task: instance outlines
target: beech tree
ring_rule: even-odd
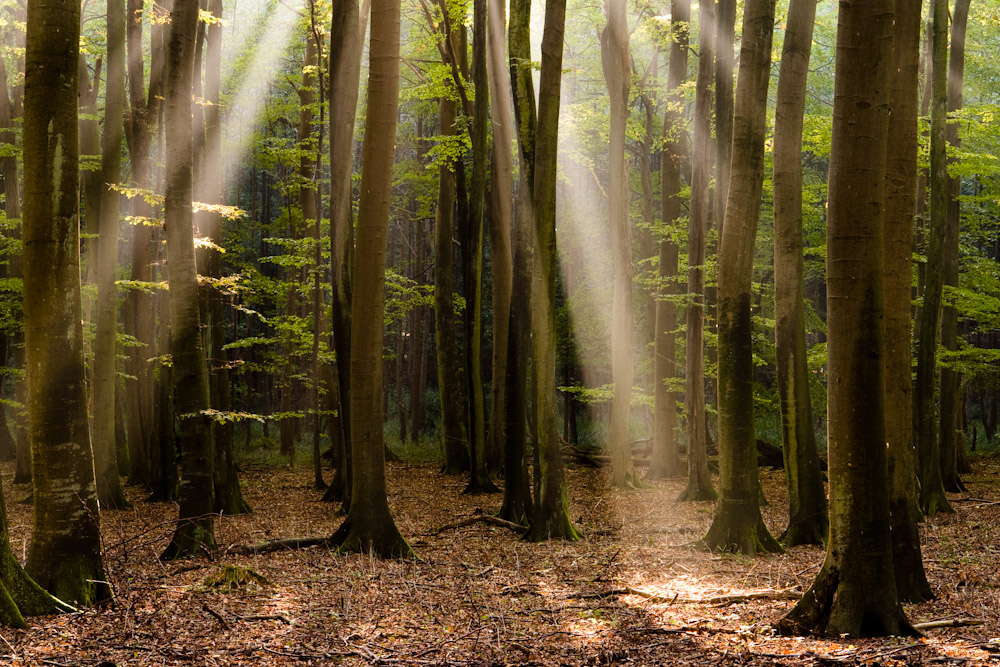
[[[400,0],[372,0],[370,61],[368,81],[368,112],[366,116],[356,251],[358,260],[354,265],[353,275],[350,386],[352,489],[351,504],[346,518],[330,540],[341,551],[362,551],[381,557],[411,557],[412,550],[398,530],[391,514],[386,496],[382,390],[382,335],[384,308],[385,258],[396,131],[399,77]]]
[[[831,143],[827,239],[829,388],[828,393],[828,433],[830,493],[830,534],[824,564],[808,592],[776,626],[785,634],[810,633],[848,637],[917,634],[905,617],[896,590],[890,544],[888,476],[885,431],[883,289],[883,228],[885,208],[885,166],[888,147],[889,93],[893,62],[893,4],[891,0],[851,0],[840,3],[835,80],[833,133]]]
[[[33,526],[26,570],[38,584],[58,598],[72,604],[89,605],[110,599],[111,592],[105,578],[100,539],[100,518],[88,421],[83,350],[82,309],[80,278],[78,196],[78,55],[80,16],[78,3],[32,2],[28,8],[25,75],[23,255],[23,302],[30,446],[33,466]]]
[[[169,289],[170,337],[175,411],[178,423],[178,444],[181,450],[181,472],[179,520],[171,541],[160,558],[167,560],[185,557],[214,546],[214,456],[212,422],[206,411],[210,408],[208,376],[200,326],[198,287],[195,262],[192,199],[193,150],[191,108],[195,37],[198,18],[198,0],[174,0],[166,51],[165,98],[165,124],[170,137],[166,152],[165,230]]]
[[[774,0],[748,0],[744,8],[740,64],[734,112],[731,176],[720,250],[718,302],[719,330],[719,404],[720,496],[713,523],[703,540],[713,550],[735,550],[751,555],[759,551],[774,552],[781,550],[764,523],[759,510],[760,488],[753,414],[753,378],[751,300],[753,260],[763,181],[767,96],[775,5]]]

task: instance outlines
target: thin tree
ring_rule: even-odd
[[[914,427],[919,458],[920,506],[926,517],[940,512],[954,512],[944,492],[940,460],[940,444],[938,436],[935,404],[937,364],[936,357],[944,274],[942,265],[947,221],[948,196],[946,146],[948,12],[947,0],[933,0],[932,75],[933,79],[931,113],[930,152],[930,223],[928,231],[927,258],[922,306],[920,312],[916,378],[914,386]]]
[[[608,190],[610,235],[614,285],[611,320],[612,379],[615,384],[608,437],[612,460],[612,486],[620,488],[634,487],[637,480],[632,458],[629,431],[632,385],[634,377],[633,358],[633,313],[631,240],[628,204],[629,197],[625,159],[625,139],[631,76],[629,42],[625,0],[606,0],[607,23],[600,37],[603,69],[610,100],[609,165],[609,183]]]
[[[383,417],[382,366],[385,266],[398,102],[399,66],[400,0],[373,0],[371,14],[370,63],[368,81],[368,111],[366,115],[356,250],[358,259],[354,266],[350,380],[352,475],[352,496],[347,518],[333,535],[332,541],[340,551],[362,551],[381,557],[411,557],[413,552],[398,530],[389,509],[386,493]]]
[[[78,183],[78,68],[80,5],[72,2],[30,2],[27,13],[24,124],[23,298],[29,428],[33,469],[34,520],[26,570],[39,585],[67,603],[88,605],[110,599],[101,552],[98,503],[88,422],[84,364],[79,252]]]
[[[532,189],[536,260],[531,299],[532,349],[534,362],[535,436],[537,451],[539,491],[530,528],[525,537],[531,541],[559,538],[574,540],[580,537],[569,518],[568,497],[556,420],[555,370],[556,318],[556,273],[558,269],[555,228],[556,218],[556,185],[558,133],[566,0],[547,0],[541,49],[542,53]]]
[[[824,564],[810,589],[778,626],[786,634],[812,633],[837,637],[917,635],[906,618],[897,597],[890,542],[888,477],[885,433],[882,250],[890,81],[892,73],[893,0],[848,0],[840,4],[835,77],[833,129],[831,145],[827,239],[828,309],[828,430],[831,526]]]
[[[681,216],[681,165],[685,161],[687,148],[684,138],[684,98],[680,88],[687,76],[688,47],[690,30],[690,0],[672,0],[667,92],[663,125],[664,147],[661,159],[661,217],[664,228],[659,244],[658,278],[661,291],[656,301],[654,343],[654,417],[652,461],[647,473],[649,479],[672,478],[681,475],[677,430],[677,394],[668,384],[676,375],[676,346],[677,308],[674,296],[678,293],[679,267],[679,249],[672,235],[673,227]]]
[[[789,7],[779,71],[774,136],[774,235],[775,337],[778,383],[782,428],[782,448],[789,494],[789,523],[782,537],[786,545],[821,544],[825,541],[828,529],[826,497],[822,481],[810,400],[809,377],[805,336],[803,237],[802,226],[802,132],[808,70],[816,8],[816,0],[794,0]]]
[[[699,4],[699,42],[692,150],[693,169],[688,230],[688,276],[687,285],[688,299],[685,313],[686,327],[686,343],[685,409],[688,458],[688,484],[678,500],[685,501],[713,500],[718,496],[712,485],[707,463],[704,361],[704,309],[706,242],[709,209],[711,84],[713,74],[715,6],[714,0],[708,0]]]
[[[731,175],[720,249],[718,298],[719,416],[720,484],[722,490],[712,525],[703,539],[707,547],[714,550],[737,550],[750,556],[758,552],[778,552],[782,550],[765,525],[759,510],[760,490],[753,408],[753,368],[751,307],[753,262],[764,175],[764,146],[767,129],[766,111],[775,5],[774,0],[748,0],[744,7],[741,52],[734,115]]]
[[[944,365],[941,369],[940,390],[940,417],[939,424],[942,479],[946,491],[961,492],[967,490],[958,473],[959,450],[963,448],[961,416],[961,377],[959,371]],[[961,109],[965,54],[965,39],[970,0],[956,0],[952,15],[947,84],[947,111],[951,117]],[[945,289],[957,289],[959,279],[959,229],[961,206],[961,177],[948,175],[946,227],[942,259],[943,285]],[[941,318],[941,348],[954,353],[958,348],[958,314],[953,302],[944,303]],[[955,165],[959,160],[957,153],[960,147],[959,122],[953,117],[946,127],[946,139],[948,148],[947,165]]]
[[[166,144],[165,232],[169,290],[170,340],[175,408],[178,425],[178,444],[181,451],[181,472],[179,520],[171,541],[161,556],[164,561],[184,557],[214,546],[214,456],[212,422],[206,411],[210,408],[208,375],[200,327],[198,288],[195,259],[192,201],[193,144],[191,114],[194,53],[198,16],[198,0],[175,0],[171,11],[170,32],[166,50],[165,101],[165,126],[170,139]]]
[[[115,280],[118,266],[119,214],[119,192],[115,187],[121,180],[121,157],[125,96],[125,6],[119,0],[107,0],[107,43],[105,113],[102,143],[101,199],[99,233],[97,257],[88,258],[93,263],[95,259],[98,292],[94,346],[93,439],[98,496],[102,506],[109,508],[123,508],[129,505],[122,488],[117,462],[115,432],[117,368],[117,339],[118,301]]]
[[[891,526],[892,555],[897,593],[902,601],[916,602],[929,599],[933,596],[922,565],[920,539],[917,526],[920,516],[917,500],[916,461],[912,414],[912,382],[911,319],[914,219],[916,201],[918,134],[918,76],[920,52],[920,2],[896,2],[893,41],[893,72],[888,133],[888,145],[894,148],[888,154],[886,168],[886,197],[884,241],[885,404],[893,408],[885,411],[886,436],[891,481],[889,502]]]

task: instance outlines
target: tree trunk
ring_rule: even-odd
[[[331,539],[341,551],[359,551],[382,557],[412,557],[412,550],[400,534],[391,515],[386,496],[382,393],[382,354],[386,241],[388,225],[398,101],[400,12],[400,0],[373,0],[368,88],[368,111],[366,115],[357,245],[358,261],[354,267],[355,308],[352,314],[352,346],[350,380],[352,472],[353,476],[351,505],[346,519]]]
[[[689,252],[688,265],[688,301],[686,309],[686,358],[685,403],[688,458],[688,484],[678,500],[685,501],[713,500],[718,496],[712,485],[707,465],[704,360],[704,309],[706,242],[709,209],[711,85],[714,56],[714,29],[715,19],[714,0],[699,4],[699,59],[696,85],[692,155],[693,167],[688,235]]]
[[[359,88],[363,33],[358,0],[338,0],[333,6],[329,62],[330,66],[330,124],[331,278],[333,284],[331,324],[337,374],[340,422],[343,430],[344,460],[339,463],[337,476],[323,498],[329,500],[339,497],[345,510],[350,506],[352,475],[351,471],[352,459],[350,402],[351,306],[354,235],[352,191],[353,139]]]
[[[97,256],[88,259],[97,263],[96,271],[98,291],[94,347],[93,424],[93,444],[98,496],[101,506],[118,510],[130,506],[122,489],[117,462],[115,433],[117,368],[117,325],[118,305],[115,281],[117,272],[120,207],[119,194],[111,185],[121,182],[121,150],[125,97],[125,7],[117,0],[107,0],[107,76],[102,151],[100,224]]]
[[[679,293],[679,254],[677,244],[668,231],[660,238],[658,274],[660,293],[656,302],[653,381],[654,419],[652,461],[647,473],[649,479],[673,478],[681,476],[677,428],[677,394],[668,384],[677,374],[676,357],[677,301],[671,298]],[[671,38],[663,129],[664,147],[661,159],[661,222],[672,230],[681,216],[681,165],[686,157],[684,97],[680,89],[687,75],[690,16],[690,0],[671,0]]]
[[[171,139],[166,146],[165,229],[171,318],[170,345],[173,372],[174,404],[179,426],[178,442],[181,452],[181,475],[179,521],[170,543],[160,558],[167,560],[188,556],[214,546],[214,457],[212,423],[205,411],[210,407],[208,378],[200,328],[198,293],[193,238],[192,187],[193,147],[191,121],[191,95],[193,75],[194,41],[198,17],[198,0],[175,0],[171,16],[171,25],[166,57],[165,100],[165,123]]]
[[[884,241],[885,405],[893,407],[885,411],[886,437],[890,482],[890,518],[895,579],[898,595],[902,601],[917,602],[930,599],[932,594],[924,572],[917,524],[920,516],[917,500],[916,463],[912,410],[911,319],[914,219],[917,171],[917,107],[920,40],[920,3],[909,2],[896,4],[894,27],[893,72],[888,137],[888,145],[893,147],[887,158]]]
[[[789,7],[779,73],[774,143],[774,222],[775,338],[784,461],[789,494],[789,523],[782,538],[786,545],[824,544],[828,531],[826,496],[822,481],[810,401],[809,380],[805,334],[802,208],[802,134],[807,78],[816,8],[816,0],[795,0]]]
[[[918,634],[907,621],[896,594],[890,538],[889,492],[883,391],[871,391],[884,386],[883,364],[882,247],[885,168],[892,64],[893,7],[891,0],[855,0],[840,5],[834,97],[834,121],[831,148],[827,237],[829,381],[828,426],[831,527],[825,562],[810,590],[777,626],[785,634],[813,633],[833,637],[884,636],[913,636]]]
[[[704,539],[706,546],[713,550],[735,550],[748,555],[782,550],[765,525],[759,510],[760,491],[753,407],[753,372],[751,306],[753,262],[764,174],[764,146],[767,128],[766,111],[775,5],[774,0],[748,0],[745,6],[739,71],[733,127],[732,168],[720,248],[718,289],[719,343],[719,450],[721,494],[713,523]]]
[[[718,221],[720,240],[724,229],[728,197],[731,181],[734,123],[734,40],[737,0],[717,0],[716,7],[715,77],[715,130],[716,152],[715,205],[714,219]]]
[[[933,0],[933,44],[932,48],[933,88],[931,118],[930,167],[930,221],[928,236],[926,279],[920,316],[916,380],[914,387],[914,427],[919,458],[920,506],[926,516],[953,511],[944,492],[940,460],[940,452],[935,405],[937,336],[940,321],[943,284],[943,257],[947,224],[947,172],[946,145],[948,8],[946,0]]]
[[[79,4],[31,2],[27,15],[24,144],[23,302],[30,443],[33,465],[34,520],[26,570],[39,585],[70,604],[89,605],[110,599],[101,552],[98,503],[88,422],[83,346],[78,213],[78,109],[77,104],[80,9]]]
[[[612,379],[614,387],[608,438],[612,461],[612,486],[619,488],[635,487],[636,475],[632,459],[629,432],[632,386],[634,377],[633,358],[633,309],[631,243],[625,151],[625,139],[631,76],[628,31],[625,0],[606,0],[607,24],[601,36],[602,65],[610,100],[609,182],[608,191],[611,250],[614,281],[611,322]]]
[[[485,408],[481,366],[482,352],[483,232],[485,216],[487,165],[489,151],[488,132],[489,104],[487,61],[487,0],[474,0],[473,77],[476,93],[474,102],[471,132],[472,146],[472,170],[469,226],[466,231],[467,251],[464,255],[466,303],[465,321],[469,416],[470,481],[465,490],[466,493],[492,493],[500,491],[489,477],[486,458]]]
[[[961,423],[960,418],[961,396],[960,374],[952,368],[941,367],[940,418],[939,424],[942,479],[946,491],[961,492],[966,490],[957,470],[958,448],[964,445],[960,443]],[[947,81],[947,111],[950,116],[961,109],[964,73],[965,37],[970,0],[956,0],[952,17],[952,22]],[[959,281],[959,238],[961,178],[949,176],[947,182],[947,201],[946,228],[942,252],[943,287],[957,289]],[[950,303],[943,305],[941,320],[941,345],[944,350],[954,353],[958,348],[958,315],[955,306]],[[946,140],[952,155],[946,159],[949,165],[956,163],[960,142],[958,121],[954,120],[947,125]]]
[[[541,485],[530,528],[525,538],[532,542],[555,538],[578,539],[579,535],[570,520],[568,496],[558,435],[555,387],[556,301],[556,288],[558,265],[556,249],[556,186],[558,133],[566,0],[547,0],[542,41],[537,129],[534,150],[534,183],[532,193],[536,251],[536,268],[532,282],[531,311],[535,406],[536,412],[535,434],[539,466],[535,473]]]

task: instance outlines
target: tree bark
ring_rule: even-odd
[[[688,459],[688,484],[678,500],[685,501],[713,500],[718,496],[712,485],[707,465],[704,360],[704,312],[706,241],[709,209],[710,133],[711,99],[710,94],[714,57],[715,0],[700,3],[699,16],[699,60],[696,84],[692,154],[693,168],[688,235],[688,301],[686,309],[686,355],[685,404]]]
[[[784,461],[789,494],[789,523],[782,538],[786,545],[824,544],[828,531],[826,496],[822,480],[811,408],[805,332],[802,212],[802,134],[807,78],[816,8],[816,0],[795,0],[789,7],[779,72],[774,142],[774,225],[775,339]]]
[[[160,557],[165,560],[185,557],[214,546],[214,456],[212,422],[205,412],[210,406],[206,361],[200,329],[198,290],[193,240],[192,185],[193,150],[191,115],[191,95],[193,79],[194,43],[198,17],[198,0],[174,0],[166,57],[165,98],[165,124],[171,138],[166,145],[165,233],[167,258],[171,328],[170,341],[173,375],[174,401],[179,431],[178,442],[181,452],[181,473],[179,521],[170,543]]]
[[[886,204],[884,237],[885,404],[893,407],[885,412],[886,436],[890,482],[890,511],[892,550],[896,587],[901,600],[915,602],[931,599],[932,594],[924,572],[917,524],[921,515],[917,502],[916,457],[913,426],[911,319],[914,219],[917,175],[918,127],[918,76],[920,49],[920,4],[915,2],[897,2],[895,10],[892,90],[887,145],[894,147],[888,154],[886,170]]]
[[[386,247],[398,105],[400,12],[400,0],[373,0],[372,7],[368,104],[365,126],[357,243],[358,262],[353,266],[354,306],[352,317],[350,384],[352,472],[353,476],[351,505],[346,519],[331,539],[341,552],[360,551],[380,557],[411,557],[413,552],[398,530],[392,517],[386,497],[382,393],[382,344]]]
[[[663,127],[664,147],[661,159],[661,219],[667,229],[659,242],[658,276],[660,291],[656,302],[653,381],[654,417],[652,462],[646,475],[650,479],[674,478],[681,475],[677,428],[677,393],[667,384],[677,375],[676,356],[677,303],[674,298],[679,292],[679,250],[672,234],[682,214],[681,197],[681,164],[686,160],[684,97],[680,89],[687,76],[690,20],[690,0],[671,0],[671,40]]]
[[[74,3],[37,1],[28,6],[25,75],[23,257],[24,266],[23,299],[29,427],[33,468],[34,520],[26,570],[39,585],[70,604],[89,605],[110,599],[101,552],[98,503],[88,422],[84,364],[79,252],[78,183],[78,67],[80,6]]]
[[[764,146],[767,129],[766,111],[775,5],[774,0],[748,0],[744,9],[739,75],[735,104],[731,179],[720,248],[718,300],[719,334],[719,450],[721,494],[713,523],[703,540],[711,550],[735,550],[751,556],[759,552],[781,552],[781,548],[764,524],[759,508],[761,493],[758,472],[753,406],[753,370],[751,308],[753,262],[764,175]]]
[[[886,452],[883,357],[884,350],[882,252],[885,173],[892,66],[893,8],[892,0],[855,0],[841,4],[838,28],[827,235],[829,392],[828,427],[831,527],[825,562],[812,586],[791,612],[777,624],[780,632],[787,634],[813,633],[831,637],[886,636],[913,636],[918,634],[908,622],[897,598],[890,541],[889,488]]]
[[[609,159],[608,200],[612,263],[614,279],[611,322],[612,379],[614,388],[608,437],[612,461],[612,487],[633,488],[637,480],[632,458],[629,431],[632,386],[634,377],[633,356],[633,311],[631,241],[625,156],[625,139],[631,78],[629,42],[625,0],[606,0],[607,24],[601,36],[602,63],[610,100]]]
[[[914,387],[914,428],[918,445],[920,488],[920,506],[926,516],[953,511],[944,492],[940,461],[940,444],[938,436],[935,405],[937,336],[940,322],[943,281],[943,257],[947,219],[947,174],[946,145],[948,8],[946,0],[934,0],[932,4],[933,12],[933,30],[932,61],[933,89],[931,110],[930,173],[930,223],[928,231],[927,264],[925,272],[925,285],[920,315],[916,381]]]

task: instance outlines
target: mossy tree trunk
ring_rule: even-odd
[[[933,16],[932,65],[933,87],[931,109],[930,159],[929,183],[930,187],[930,219],[926,255],[925,284],[920,312],[916,380],[914,386],[914,427],[919,455],[920,506],[926,516],[953,511],[944,492],[941,468],[936,401],[937,339],[940,321],[943,286],[943,261],[947,220],[948,185],[946,151],[948,0],[932,0]]]
[[[556,249],[556,184],[558,135],[564,30],[566,5],[565,0],[547,0],[542,41],[538,112],[534,151],[534,182],[532,191],[536,257],[531,299],[532,347],[534,363],[535,433],[538,462],[536,473],[540,486],[529,531],[525,537],[532,542],[554,538],[578,539],[579,535],[570,520],[568,496],[558,435],[555,386],[556,338],[556,288],[558,265]]]
[[[672,233],[681,215],[681,166],[686,157],[684,97],[680,89],[687,75],[690,21],[690,0],[671,0],[671,37],[667,81],[667,92],[663,125],[664,147],[661,159],[661,219],[665,229],[659,244],[658,278],[660,286],[655,312],[653,391],[654,415],[652,461],[646,476],[651,479],[671,478],[681,476],[677,428],[677,393],[667,384],[677,375],[676,358],[677,303],[674,297],[679,293],[679,249]]]
[[[775,5],[774,0],[748,0],[744,9],[740,63],[734,113],[731,175],[720,249],[718,300],[719,332],[719,436],[721,493],[712,525],[703,540],[711,550],[735,550],[751,556],[759,552],[778,552],[782,550],[765,525],[758,509],[761,495],[754,424],[751,304],[753,262],[764,175],[764,146],[767,129],[766,111]]]
[[[831,527],[825,562],[810,589],[777,627],[785,634],[813,633],[834,637],[917,635],[905,617],[896,593],[890,537],[889,494],[884,415],[882,246],[885,172],[892,68],[893,0],[857,0],[841,3],[838,28],[827,236],[829,393],[828,427]]]
[[[717,496],[712,484],[707,464],[704,361],[704,312],[706,244],[709,210],[711,91],[714,57],[715,2],[710,0],[699,5],[699,56],[695,98],[692,155],[693,168],[688,229],[688,277],[687,284],[688,300],[685,313],[686,325],[686,356],[685,405],[688,458],[688,484],[678,500],[685,501],[714,500]]]
[[[775,337],[784,462],[789,494],[789,523],[782,538],[786,545],[824,544],[828,529],[826,494],[822,481],[810,400],[809,377],[805,336],[803,237],[802,228],[802,134],[807,78],[816,8],[816,0],[794,0],[789,7],[779,72],[774,142],[774,223]]]
[[[80,6],[74,3],[38,1],[28,7],[25,75],[23,257],[24,269],[23,298],[29,428],[33,469],[33,528],[26,569],[40,586],[71,604],[89,605],[110,599],[101,552],[98,501],[88,421],[84,365],[79,251],[78,196],[79,192],[77,96]]]
[[[625,157],[625,140],[631,77],[629,42],[625,0],[606,0],[607,23],[601,35],[602,66],[610,100],[609,156],[609,184],[608,188],[609,220],[613,277],[613,292],[611,322],[611,364],[614,387],[608,436],[612,462],[612,487],[633,488],[637,480],[631,452],[629,432],[632,386],[634,377],[633,356],[634,329],[633,324],[632,264],[628,190]]]
[[[179,432],[178,443],[181,453],[181,475],[179,520],[171,541],[161,556],[164,560],[186,557],[214,547],[214,450],[211,418],[204,412],[210,407],[208,374],[200,327],[198,288],[193,240],[192,185],[193,150],[191,114],[194,52],[199,7],[197,0],[174,0],[166,55],[165,100],[165,123],[170,139],[166,144],[165,230],[168,273],[170,318],[170,350],[172,361],[174,401]]]
[[[353,273],[354,299],[350,379],[352,473],[353,477],[351,505],[346,519],[332,538],[340,551],[362,551],[381,557],[411,557],[412,550],[398,530],[390,512],[386,494],[382,391],[383,371],[382,361],[385,265],[398,101],[400,13],[400,0],[373,0],[371,14],[370,65],[368,83],[368,111],[366,115],[357,239],[357,259]]]
[[[902,601],[916,602],[930,599],[932,594],[924,572],[918,528],[920,513],[917,502],[916,459],[912,412],[911,313],[913,260],[914,214],[916,202],[918,123],[918,77],[920,50],[920,2],[898,2],[895,9],[892,89],[887,144],[893,148],[887,156],[884,240],[885,404],[892,407],[885,412],[886,436],[890,483],[890,510],[892,555],[897,593]]]

